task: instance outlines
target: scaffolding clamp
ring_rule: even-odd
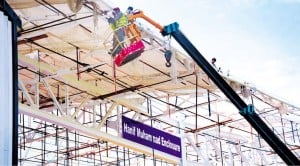
[[[247,105],[246,107],[239,111],[240,114],[243,115],[250,115],[254,113],[254,106],[251,104]]]
[[[170,35],[172,32],[176,32],[178,30],[179,26],[180,25],[176,22],[173,23],[166,26],[164,26],[164,27],[161,33],[162,33],[163,37],[164,36]]]

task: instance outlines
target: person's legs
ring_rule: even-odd
[[[118,39],[120,43],[119,43],[122,47],[124,44],[123,43],[125,35],[125,30],[124,32],[123,28],[121,28],[117,30],[117,33]]]
[[[112,56],[114,56],[118,54],[120,52],[124,45],[123,43],[125,35],[125,33],[123,29],[121,28],[117,30],[116,30],[115,34],[116,33],[113,39],[113,49]]]

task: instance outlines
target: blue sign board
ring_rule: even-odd
[[[128,118],[124,116],[122,116],[122,134],[123,138],[130,140],[135,142],[149,147],[175,156],[180,158],[182,157],[181,148],[181,140],[180,138],[160,130],[156,129],[144,124],[134,120]]]

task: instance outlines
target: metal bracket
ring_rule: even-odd
[[[252,104],[248,104],[250,105],[246,105],[248,106],[246,107],[239,111],[239,112],[241,115],[245,115],[249,114],[250,115],[254,113],[254,106]]]
[[[164,26],[163,31],[160,33],[164,36],[165,36],[169,35],[173,32],[177,31],[179,27],[179,24],[176,22],[173,23],[166,26]]]

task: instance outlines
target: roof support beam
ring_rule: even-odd
[[[63,115],[63,110],[61,106],[57,100],[53,92],[48,83],[45,79],[41,79],[43,83],[47,89],[51,97],[59,111],[60,111],[61,115]]]
[[[61,75],[58,79],[63,82],[72,86],[77,87],[79,89],[95,96],[103,95],[108,93],[108,91],[104,89],[100,89],[102,88],[97,86],[89,82],[82,80],[77,80],[77,77],[73,76],[75,75]],[[52,75],[56,74],[58,70],[54,67],[42,62],[39,62],[33,59],[31,59],[23,55],[19,55],[19,60],[22,64],[23,63],[32,67],[38,68],[43,72],[48,73],[46,74]],[[108,97],[107,99],[117,103],[126,107],[132,110],[140,113],[144,115],[148,115],[149,114],[145,111],[146,109],[145,107],[139,104],[126,99],[113,99],[112,97]]]
[[[71,118],[66,116],[58,117],[54,115],[23,104],[19,102],[19,109],[20,113],[40,119],[66,128],[70,130],[75,130],[81,133],[88,135],[97,139],[100,139],[121,146],[149,155],[153,156],[153,149],[137,143],[124,139],[120,137],[108,134],[91,127],[83,126],[82,124],[78,123]],[[168,162],[176,164],[179,164],[180,160],[180,159],[174,156],[158,151],[154,150],[154,156],[157,158],[168,161]]]
[[[24,94],[26,99],[28,103],[32,106],[34,105],[34,103],[27,90],[22,80],[20,79],[18,79],[18,83],[20,88]]]
[[[86,97],[80,104],[76,109],[76,111],[72,114],[72,118],[75,118],[81,109],[82,106],[87,103],[87,102],[90,97],[89,95],[87,96]]]
[[[104,117],[101,121],[97,127],[98,130],[100,130],[100,129],[103,125],[104,123],[110,115],[115,107],[116,107],[116,103],[113,103],[107,112]]]

